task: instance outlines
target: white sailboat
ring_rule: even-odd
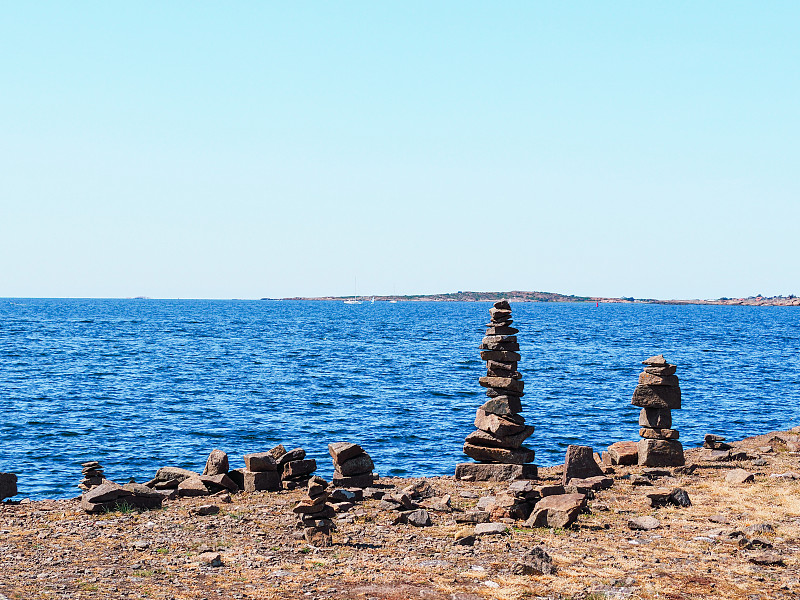
[[[361,301],[357,299],[356,290],[356,280],[354,277],[354,294],[353,299],[348,299],[344,300],[344,304],[361,304]]]

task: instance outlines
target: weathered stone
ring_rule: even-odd
[[[268,451],[268,454],[274,458],[276,462],[284,455],[287,453],[285,448],[281,443]]]
[[[273,456],[268,452],[264,452],[260,453],[255,453],[244,455],[245,468],[252,472],[258,472],[277,471],[277,462]]]
[[[336,513],[330,505],[324,503],[320,504],[312,504],[308,499],[304,499],[296,504],[292,511],[296,514],[315,515],[315,518],[332,518]]]
[[[521,401],[519,396],[509,395],[502,395],[490,399],[479,408],[487,413],[502,416],[521,413],[522,409]]]
[[[725,443],[726,438],[722,436],[711,434],[706,434],[704,437],[703,447],[708,449],[721,450],[728,450],[732,448],[729,444]]]
[[[645,372],[642,372],[639,376],[639,384],[663,386],[670,386],[675,387],[679,386],[679,381],[678,377],[674,375],[666,376],[660,376]]]
[[[725,481],[730,484],[739,485],[737,484],[752,483],[755,479],[754,474],[740,468],[736,468],[728,472],[725,477]]]
[[[588,478],[574,478],[569,480],[565,487],[567,492],[574,493],[587,493],[587,491],[596,491],[608,489],[613,486],[614,480],[613,478],[604,476],[596,476]]]
[[[178,486],[178,493],[182,496],[205,496],[209,495],[209,491],[204,482],[200,478],[200,476],[193,476],[195,477],[190,477],[181,481]]]
[[[604,476],[604,473],[595,460],[592,448],[587,446],[569,445],[566,453],[563,473],[562,478],[562,485],[565,485],[570,479],[577,478],[584,479],[589,477]]]
[[[96,513],[107,512],[115,509],[117,500],[113,500],[104,502],[91,502],[82,497],[81,500],[81,509],[88,513]]]
[[[164,482],[175,481],[179,483],[186,479],[199,476],[200,474],[186,469],[175,467],[163,467],[157,470],[154,480]]]
[[[538,469],[536,465],[528,464],[467,463],[460,463],[456,466],[455,475],[456,480],[475,481],[510,481],[518,479],[536,479],[538,476]]]
[[[476,412],[476,417],[474,423],[475,427],[500,438],[517,434],[525,431],[525,422],[523,417],[513,414],[501,416],[486,412],[479,408]]]
[[[486,336],[493,335],[514,335],[520,332],[519,330],[513,327],[507,326],[496,326],[492,323],[486,330]]]
[[[647,427],[657,429],[670,429],[672,426],[672,417],[670,409],[648,408],[642,408],[639,417],[639,423],[640,427]]]
[[[331,491],[329,495],[329,500],[332,502],[357,502],[363,500],[363,489],[354,489],[354,490],[338,488]]]
[[[639,453],[638,464],[644,466],[680,466],[685,464],[685,461],[682,444],[678,441],[672,440],[664,440],[642,439],[637,443]]]
[[[521,356],[518,352],[508,351],[497,351],[485,350],[480,352],[481,359],[485,361],[494,360],[492,361],[509,362],[517,362],[521,360]]]
[[[633,405],[645,408],[656,408],[681,409],[681,391],[679,387],[665,386],[658,386],[644,385],[640,384],[635,388],[632,400]]]
[[[573,524],[586,504],[586,495],[578,493],[568,494],[548,496],[539,501],[535,506],[530,518],[525,523],[526,527],[546,527],[566,528]]]
[[[521,465],[535,461],[535,452],[525,447],[521,447],[516,449],[498,448],[494,448],[478,446],[465,442],[463,449],[464,454],[478,461],[497,462],[507,464]]]
[[[242,469],[229,472],[231,479],[245,492],[249,493],[259,491],[276,491],[280,489],[280,476],[277,471],[253,471],[246,469]]]
[[[126,490],[121,486],[113,482],[107,482],[88,491],[81,497],[90,503],[102,503],[116,500],[121,497],[133,495],[133,492]]]
[[[219,513],[220,509],[218,505],[212,504],[206,504],[200,506],[194,507],[190,509],[190,512],[199,516],[209,516],[214,515]]]
[[[476,537],[492,535],[499,535],[504,533],[508,530],[508,526],[503,523],[493,523],[480,523],[475,526],[474,533]]]
[[[417,509],[405,514],[405,522],[416,527],[423,527],[430,526],[432,523],[428,511],[424,509]]]
[[[487,388],[493,388],[499,390],[507,390],[516,393],[521,393],[524,389],[524,382],[519,379],[496,377],[481,377],[479,380],[480,385]]]
[[[630,530],[643,530],[647,531],[659,528],[661,525],[660,521],[654,517],[650,516],[641,516],[629,520],[627,524]]]
[[[493,308],[489,310],[490,314],[490,318],[492,322],[502,322],[511,319],[512,314],[510,309],[501,309]]]
[[[552,563],[552,559],[543,547],[539,546],[533,548],[523,557],[514,563],[511,568],[511,573],[515,575],[549,575],[555,573],[555,568]]]
[[[611,464],[616,465],[635,465],[638,461],[638,449],[637,442],[631,441],[621,441],[610,445],[607,451]]]
[[[339,477],[335,472],[332,481],[334,485],[339,487],[366,488],[374,484],[378,478],[378,474],[370,473],[356,476],[346,477]]]
[[[522,379],[522,375],[517,371],[512,371],[500,369],[487,369],[486,377],[499,378],[508,378],[518,380]]]
[[[365,453],[346,460],[345,461],[335,465],[336,472],[345,477],[354,476],[370,473],[374,467],[373,460]]]
[[[682,507],[688,507],[692,505],[692,503],[688,494],[685,489],[679,488],[675,488],[671,491],[669,500],[671,504]]]
[[[315,459],[304,459],[302,460],[295,460],[284,464],[282,475],[282,479],[291,479],[301,477],[309,474],[316,470],[316,463]]]
[[[211,476],[223,474],[227,473],[229,469],[228,457],[226,453],[218,449],[213,449],[207,460],[204,470],[202,474]]]
[[[533,426],[526,426],[520,433],[508,436],[500,437],[491,434],[480,430],[475,431],[468,435],[465,441],[470,444],[478,446],[492,447],[512,449],[516,449],[520,448],[523,442],[534,433],[535,429]]]
[[[309,497],[314,498],[323,494],[324,494],[328,486],[328,484],[326,480],[318,476],[314,476],[309,479],[307,491]]]
[[[226,490],[232,493],[235,493],[239,491],[238,485],[226,474],[212,475],[214,476],[202,475],[199,477],[212,494],[221,491]]]
[[[357,444],[346,442],[336,442],[328,444],[328,450],[335,464],[340,464],[346,461],[366,454],[362,447]]]
[[[493,304],[493,308],[497,309],[498,310],[510,311],[511,309],[509,302],[505,299],[500,299],[502,300],[495,301]]]
[[[649,358],[642,362],[641,364],[648,366],[652,366],[663,367],[669,364],[662,355],[658,355]]]
[[[483,350],[496,351],[519,351],[520,348],[518,342],[502,342],[500,343],[483,343],[479,345],[479,349]]]
[[[486,335],[482,340],[482,344],[510,343],[514,343],[518,342],[517,335]]]
[[[306,455],[305,449],[301,448],[296,448],[287,452],[277,459],[278,468],[285,465],[289,462],[299,461],[304,459]]]
[[[0,473],[0,501],[14,496],[18,494],[17,485],[17,475],[12,473]]]
[[[124,490],[139,498],[150,498],[163,500],[164,495],[142,484],[132,483],[127,483],[122,486]]]
[[[688,507],[692,504],[688,494],[684,489],[680,488],[667,489],[663,488],[658,488],[646,492],[645,496],[650,502],[651,507],[658,508],[669,505],[680,507]]]
[[[213,567],[216,568],[224,566],[220,554],[215,552],[206,552],[198,555],[198,562],[202,565]]]
[[[534,489],[540,493],[541,497],[545,497],[553,495],[561,495],[566,493],[564,486],[559,484],[553,485],[546,485],[538,486]]]
[[[475,524],[480,523],[487,523],[490,519],[489,513],[483,510],[469,510],[465,512],[457,514],[455,518],[456,523],[471,523]]]
[[[640,429],[639,434],[642,438],[651,439],[675,440],[679,439],[679,431],[674,429],[658,429],[645,427]]]
[[[662,367],[656,366],[645,366],[644,372],[654,375],[663,377],[668,376],[674,375],[676,373],[677,367],[676,365],[667,365]]]

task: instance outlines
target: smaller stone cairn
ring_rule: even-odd
[[[478,429],[467,436],[463,449],[465,454],[480,463],[462,463],[456,466],[456,479],[469,480],[492,480],[535,479],[538,475],[537,467],[532,464],[536,452],[523,446],[523,442],[534,433],[534,427],[525,424],[525,419],[519,414],[522,410],[521,398],[524,394],[524,383],[517,368],[520,357],[517,337],[518,329],[512,327],[511,308],[506,299],[494,303],[485,336],[480,346],[481,358],[487,362],[487,375],[479,379],[480,386],[487,388],[486,394],[489,399],[477,410],[474,425]]]
[[[365,488],[374,484],[378,477],[373,471],[374,464],[371,458],[360,445],[347,442],[335,442],[328,445],[329,453],[333,460],[334,468],[333,485],[339,487]]]
[[[281,487],[286,490],[296,489],[307,485],[317,467],[315,459],[306,459],[306,451],[302,448],[296,448],[287,452],[283,445],[278,445],[267,453],[275,459],[277,471],[280,475]]]
[[[83,479],[77,486],[82,490],[87,491],[104,483],[105,479],[103,468],[98,461],[89,461],[81,464]]]
[[[682,445],[678,440],[679,432],[672,428],[672,418],[671,411],[681,409],[681,394],[678,378],[675,374],[677,367],[668,363],[661,354],[649,358],[642,363],[645,367],[639,378],[639,382],[633,394],[632,404],[641,407],[639,422],[641,439],[638,443],[638,464],[646,466],[680,466],[685,464],[685,460]]]
[[[308,481],[307,497],[302,499],[293,509],[294,514],[298,515],[299,521],[298,525],[303,528],[304,537],[308,543],[318,547],[326,547],[332,545],[332,539],[331,532],[336,529],[333,519],[335,513],[334,508],[328,503],[329,495],[327,491],[328,483],[323,478],[316,476],[311,476]]]

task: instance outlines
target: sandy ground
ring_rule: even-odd
[[[84,514],[76,500],[5,503],[0,509],[0,600],[47,598],[259,599],[282,598],[444,599],[448,600],[542,598],[764,599],[800,598],[800,476],[800,439],[796,432],[770,433],[733,444],[748,456],[738,461],[708,462],[702,449],[687,449],[687,462],[697,466],[692,473],[679,472],[653,481],[657,487],[686,489],[693,506],[651,509],[643,495],[653,487],[633,485],[629,475],[643,472],[641,467],[614,467],[614,485],[588,501],[589,510],[570,529],[524,528],[522,521],[510,522],[504,534],[478,537],[473,546],[454,545],[455,534],[464,527],[455,518],[477,504],[481,497],[505,491],[507,484],[462,482],[446,477],[425,479],[436,498],[450,494],[452,512],[430,510],[432,526],[393,525],[397,512],[381,508],[379,500],[367,500],[337,517],[338,529],[329,548],[313,548],[302,539],[291,509],[304,491],[241,493],[229,497],[186,498],[165,502],[163,509],[141,512],[113,512],[97,515]],[[513,575],[512,566],[534,546],[544,546],[557,570],[551,575]],[[628,520],[645,514],[657,517],[661,527],[650,531],[631,531]],[[754,483],[726,483],[725,474],[739,466],[756,475]],[[198,517],[190,509],[212,503],[220,506],[219,514]],[[542,469],[540,483],[558,482],[560,468]],[[402,488],[420,479],[382,479],[381,484]],[[208,552],[220,554],[222,567],[204,564]]]

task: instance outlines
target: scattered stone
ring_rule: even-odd
[[[226,474],[229,470],[229,466],[228,457],[226,453],[218,449],[213,449],[207,460],[203,473],[203,475],[212,476]]]
[[[774,533],[774,528],[771,524],[767,523],[759,523],[746,527],[744,531],[749,535],[766,534]]]
[[[604,473],[594,458],[594,453],[592,448],[587,446],[569,445],[566,453],[563,473],[562,478],[562,485],[566,485],[572,479],[584,479],[599,476],[603,477]]]
[[[547,496],[538,502],[529,518],[525,523],[526,527],[546,527],[566,528],[573,524],[586,505],[586,495],[578,493]]]
[[[491,535],[499,535],[504,533],[508,530],[508,526],[503,523],[480,523],[475,526],[474,533],[476,537]]]
[[[635,465],[638,461],[638,449],[637,442],[631,441],[621,441],[610,445],[607,451],[608,456],[612,465]]]
[[[219,506],[212,504],[206,504],[190,509],[190,512],[199,516],[208,516],[218,514],[220,510]]]
[[[650,516],[643,516],[630,519],[627,524],[631,530],[643,530],[647,531],[659,528],[661,525],[660,521],[654,517]]]
[[[552,563],[552,559],[543,547],[538,546],[531,549],[525,556],[514,563],[511,569],[512,574],[517,575],[549,575],[555,573],[555,568]]]
[[[424,509],[417,509],[407,513],[403,513],[404,519],[405,522],[416,527],[423,527],[430,526],[432,523],[428,511]]]
[[[715,450],[728,450],[732,448],[728,443],[724,443],[726,439],[725,437],[713,434],[705,434],[704,439],[703,448]]]
[[[222,567],[223,565],[220,553],[210,552],[205,552],[198,555],[198,560],[201,565],[212,567]]]
[[[740,468],[736,468],[728,472],[725,477],[725,481],[730,484],[739,485],[737,484],[752,483],[755,479],[754,474]]]

